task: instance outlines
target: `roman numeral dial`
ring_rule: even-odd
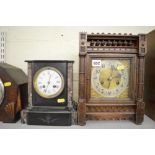
[[[53,98],[57,96],[63,91],[64,87],[64,78],[61,72],[55,68],[53,67],[44,67],[37,71],[35,75],[34,76],[33,84],[34,86],[35,91],[42,97],[47,98]]]

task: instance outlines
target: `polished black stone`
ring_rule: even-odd
[[[46,108],[36,109],[36,106],[33,110],[33,108],[31,109],[27,109],[23,112],[26,114],[26,123],[29,125],[46,125],[51,126],[49,125],[54,126],[71,126],[72,122],[72,111],[68,109],[50,109]]]

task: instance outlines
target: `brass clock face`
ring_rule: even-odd
[[[117,60],[111,59],[113,60],[106,59],[104,60],[92,60],[91,79],[91,97],[94,98],[128,98],[129,96],[129,79],[130,61],[128,60]]]
[[[4,97],[4,86],[2,80],[0,78],[0,106],[2,102]]]
[[[42,97],[45,98],[53,98],[57,96],[63,91],[64,87],[64,78],[61,72],[55,68],[53,67],[46,67],[42,68],[35,73],[33,81],[34,88],[37,93]]]

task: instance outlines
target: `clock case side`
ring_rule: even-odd
[[[28,63],[28,107],[32,107],[33,106],[32,103],[32,63]]]
[[[85,79],[87,67],[86,63],[87,47],[87,33],[85,32],[81,32],[79,35],[79,64],[79,93],[78,108],[77,107],[78,115],[78,124],[81,125],[85,125],[86,123],[86,77]]]
[[[140,34],[138,35],[139,39],[139,43],[138,54],[137,71],[138,76],[137,77],[137,91],[136,106],[137,106],[136,109],[136,114],[135,123],[138,125],[142,124],[142,123],[144,120],[145,107],[144,96],[144,85],[145,69],[145,56],[147,53],[147,35],[145,34]]]
[[[67,91],[67,95],[68,97],[67,98],[68,102],[67,107],[70,109],[74,108],[73,107],[73,62],[68,62],[68,70],[67,68],[68,72],[67,85],[68,85],[67,89],[68,87]]]
[[[145,67],[145,88],[144,93],[145,91],[144,95],[145,94],[144,98],[146,103],[145,108],[145,114],[153,120],[155,121],[155,73],[154,69],[155,65],[155,30],[152,31],[147,34],[147,50],[148,52],[146,56]]]

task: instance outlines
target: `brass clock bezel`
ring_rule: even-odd
[[[1,105],[4,98],[4,86],[2,81],[0,77],[0,86],[2,90],[2,97],[0,99],[0,105]]]
[[[53,67],[48,66],[44,67],[38,70],[35,74],[33,78],[33,86],[38,95],[39,95],[44,98],[49,99],[51,99],[57,97],[59,95],[60,95],[64,88],[64,77],[60,71],[54,67]],[[49,69],[47,70],[53,70],[58,73],[62,81],[62,83],[61,87],[59,91],[53,95],[48,95],[48,96],[43,93],[40,92],[37,84],[37,78],[42,71]]]

